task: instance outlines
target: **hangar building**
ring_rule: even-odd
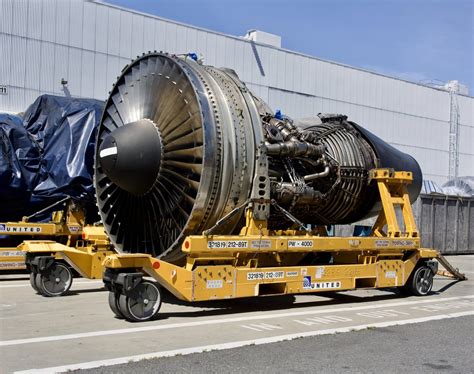
[[[251,31],[244,37],[226,35],[93,0],[0,0],[0,112],[21,112],[41,94],[46,93],[105,99],[122,68],[133,58],[146,51],[160,50],[176,54],[195,52],[203,57],[206,64],[233,68],[255,93],[269,103],[271,107],[296,118],[313,116],[321,112],[343,113],[401,150],[411,154],[419,161],[426,178],[444,184],[450,175],[474,175],[474,98],[455,82],[448,85],[448,89],[431,87],[325,60],[281,48],[281,37],[257,31]]]

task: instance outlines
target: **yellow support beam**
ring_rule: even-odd
[[[381,237],[386,236],[390,237],[413,238],[419,237],[419,232],[415,222],[407,189],[407,185],[412,182],[413,177],[411,172],[395,172],[389,169],[375,169],[370,171],[369,180],[376,181],[379,192],[382,205],[382,209],[373,227],[372,231],[373,235]],[[399,223],[396,212],[396,208],[400,208],[402,222]],[[382,229],[387,225],[387,233]]]

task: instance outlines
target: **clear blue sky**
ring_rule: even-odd
[[[431,80],[446,81],[456,79],[470,87],[470,95],[474,95],[474,0],[285,0],[106,0],[111,3],[169,19],[237,36],[244,35],[248,29],[257,29],[277,34],[282,37],[282,47],[321,58],[356,66],[417,82]]]

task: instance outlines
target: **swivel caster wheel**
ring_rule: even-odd
[[[32,271],[31,271],[29,275],[29,277],[30,283],[32,287],[36,293],[39,293],[39,291],[38,287],[36,283],[36,279],[37,273]]]
[[[154,282],[146,280],[142,280],[134,289],[134,290],[127,295],[121,294],[119,297],[119,304],[118,302],[119,309],[126,320],[133,322],[140,322],[149,321],[155,319],[161,306],[161,301],[162,301],[160,289],[158,284]]]
[[[62,263],[58,262],[54,262],[54,264],[49,268],[47,273],[37,273],[35,280],[36,286],[38,290],[43,296],[50,297],[60,296],[66,293],[70,288],[72,284],[73,276],[72,272],[68,266]]]
[[[404,291],[410,294],[417,296],[424,296],[428,295],[431,291],[433,286],[433,279],[435,274],[431,268],[425,265],[422,265],[416,269],[408,280],[404,287]]]
[[[114,292],[109,292],[108,300],[110,308],[117,318],[121,319],[125,318],[120,309],[119,303],[119,299],[120,295]]]

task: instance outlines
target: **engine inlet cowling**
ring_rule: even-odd
[[[352,222],[376,213],[378,200],[377,189],[368,182],[368,171],[378,166],[413,172],[414,180],[409,190],[411,201],[417,198],[421,185],[421,172],[414,158],[397,150],[342,115],[321,115],[305,120],[275,117],[266,104],[250,92],[233,71],[201,65],[193,61],[158,53],[151,53],[136,60],[124,69],[109,96],[99,128],[96,153],[95,182],[99,209],[105,229],[118,251],[147,253],[171,261],[179,261],[183,256],[180,246],[186,236],[201,233],[250,198],[256,173],[258,149],[265,149],[267,164],[271,199],[301,221],[310,224],[332,224]],[[215,233],[231,234],[240,230],[242,219],[241,213],[232,215]],[[270,228],[285,228],[292,225],[279,209],[271,209],[268,219]]]

